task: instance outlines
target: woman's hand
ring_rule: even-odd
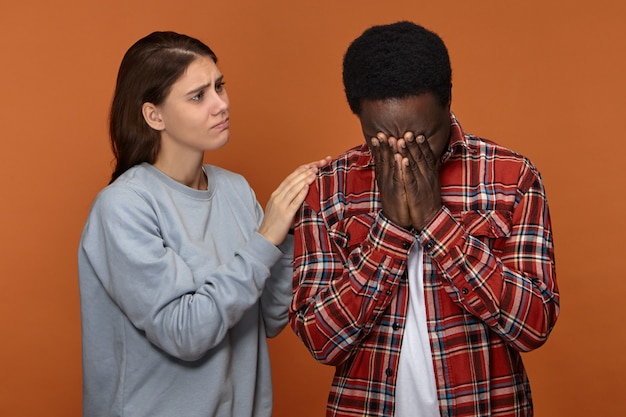
[[[259,228],[258,232],[275,245],[279,245],[283,242],[289,230],[293,224],[295,214],[303,202],[307,194],[309,186],[315,179],[319,168],[329,163],[332,159],[328,156],[326,158],[306,164],[300,166],[284,179],[278,187],[271,195],[265,209],[264,218]]]

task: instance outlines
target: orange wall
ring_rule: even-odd
[[[562,295],[562,315],[549,342],[539,350],[525,355],[533,388],[537,417],[622,416],[625,363],[624,301],[626,290],[624,267],[625,144],[621,124],[625,111],[626,15],[623,1],[526,1],[320,0],[313,2],[287,0],[177,1],[82,0],[4,2],[0,14],[0,126],[2,130],[0,228],[0,416],[72,417],[81,415],[80,326],[76,257],[79,235],[92,199],[109,178],[111,158],[106,131],[107,111],[120,58],[133,41],[154,30],[177,30],[203,39],[218,53],[232,103],[232,140],[224,149],[207,156],[208,161],[245,174],[263,203],[285,174],[300,163],[329,154],[333,156],[361,141],[357,119],[350,114],[342,93],[340,63],[347,44],[369,25],[410,18],[440,33],[449,46],[453,67],[453,108],[466,130],[487,137],[529,156],[541,170],[547,188],[556,238],[557,267]],[[289,329],[271,342],[275,384],[276,416],[322,416],[331,369],[315,363]]]

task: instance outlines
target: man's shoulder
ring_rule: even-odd
[[[334,172],[341,170],[349,170],[358,167],[368,167],[372,162],[372,157],[367,144],[363,143],[346,150],[331,161],[329,165],[325,167],[327,171]]]
[[[477,154],[483,156],[495,157],[511,159],[516,159],[522,162],[528,162],[528,158],[516,151],[495,141],[471,134],[465,134],[464,137],[467,147],[471,154]]]
[[[524,155],[508,147],[485,138],[469,134],[465,134],[465,140],[467,152],[461,159],[467,163],[480,169],[488,169],[498,176],[498,180],[503,182],[510,181],[514,181],[520,184],[524,183],[526,188],[537,181],[541,182],[541,174],[531,160]]]
[[[321,168],[319,174],[319,179],[317,183],[320,195],[323,200],[332,200],[335,198],[344,198],[349,195],[362,195],[374,192],[373,187],[373,180],[375,172],[374,168],[373,159],[366,143],[353,147],[347,150],[332,160],[331,163]]]

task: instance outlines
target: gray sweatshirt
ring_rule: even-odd
[[[287,323],[287,308],[291,295],[293,242],[290,235],[280,250],[256,232],[264,213],[243,176],[205,164],[209,186],[207,191],[191,189],[171,179],[151,165],[142,164],[127,171],[97,196],[87,220],[80,243],[78,258],[83,342],[83,412],[86,417],[113,416],[135,417],[270,416],[272,408],[272,385],[266,337],[276,336]]]

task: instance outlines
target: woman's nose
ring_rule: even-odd
[[[220,95],[222,94],[216,94],[215,97],[214,112],[215,114],[219,114],[224,112],[228,110],[229,106],[229,100],[227,95],[226,94]]]

